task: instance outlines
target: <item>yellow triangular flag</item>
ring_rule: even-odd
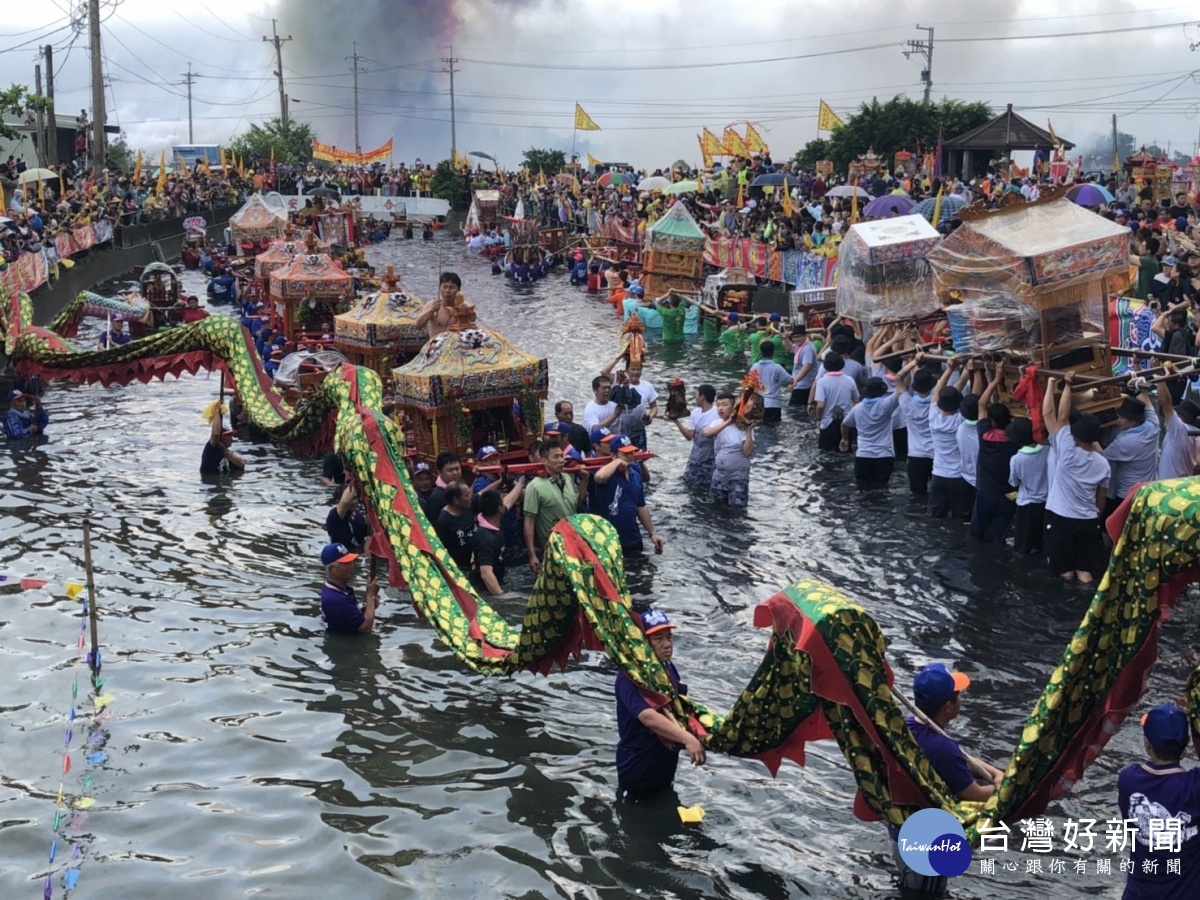
[[[824,100],[821,100],[819,105],[818,122],[817,126],[819,131],[831,131],[835,125],[843,125],[844,123]]]
[[[539,168],[539,174],[537,184],[544,187],[547,183],[543,168]]]
[[[156,194],[161,195],[165,187],[166,179],[165,156],[165,148],[160,155],[160,168],[158,178],[156,184]]]
[[[785,182],[780,189],[782,192],[782,210],[786,218],[791,218],[793,215],[793,207],[790,194],[790,188],[786,182],[787,180],[785,176]]]
[[[219,163],[221,168],[222,176],[224,176],[226,167],[226,159],[225,152],[223,146],[219,146]]]
[[[587,161],[589,166],[597,168],[601,167],[602,165],[601,161],[597,159],[591,154],[587,152]]]
[[[858,178],[856,177],[853,182],[854,191],[852,195],[851,222],[852,224],[857,222],[858,216]]]
[[[937,228],[940,223],[940,215],[943,197],[944,186],[940,187],[936,198],[932,221],[933,226]]]
[[[742,183],[739,180],[736,202],[736,206],[739,210],[744,208],[744,195]]]
[[[111,694],[106,693],[94,698],[94,705],[97,710],[102,710],[117,698]]]
[[[748,148],[753,152],[769,154],[769,147],[752,124],[747,123],[745,143]]]
[[[74,801],[73,806],[77,809],[85,810],[92,808],[95,804],[94,798],[82,797]]]
[[[72,600],[77,600],[85,585],[77,582],[69,581],[65,583],[65,592],[67,597]]]
[[[1058,140],[1055,134],[1052,124],[1048,118],[1048,128],[1050,136],[1051,144],[1053,146],[1058,144]]]
[[[142,152],[139,148],[137,155],[133,177],[133,182],[135,187],[139,183],[142,165]]]
[[[703,167],[707,169],[711,169],[713,165],[713,160],[711,155],[707,150],[704,139],[699,135],[696,136],[701,149]]]
[[[723,135],[722,143],[726,152],[731,155],[737,157],[748,157],[751,155],[742,138],[732,126],[727,126]]]
[[[583,109],[580,104],[576,103],[575,112],[574,128],[577,130],[592,131],[597,131],[601,130],[600,128]]]

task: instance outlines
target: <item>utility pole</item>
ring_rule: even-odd
[[[356,154],[361,153],[359,122],[359,104],[358,81],[359,69],[358,62],[360,58],[357,53],[357,45],[355,41],[353,44],[353,55],[345,59],[353,59],[353,91],[354,113],[354,145]]]
[[[450,75],[450,101],[451,129],[452,161],[457,163],[456,136],[455,100],[454,89],[454,75],[458,70],[453,67],[459,60],[452,55],[452,47],[450,47],[450,56],[440,59],[446,65],[441,71]]]
[[[93,179],[98,179],[106,164],[105,124],[106,118],[102,61],[100,21],[100,0],[89,0],[89,29],[91,60],[92,109],[93,119],[92,162],[91,169]]]
[[[925,31],[928,35],[927,40],[923,41],[911,40],[907,42],[910,50],[903,52],[907,59],[919,54],[925,61],[925,67],[921,73],[921,78],[925,86],[923,102],[929,103],[931,98],[932,80],[932,64],[934,44],[934,28],[917,25],[915,29]]]
[[[1118,141],[1117,118],[1117,114],[1112,114],[1112,130],[1113,154],[1113,174],[1117,173],[1119,169],[1119,156]]]
[[[37,166],[44,166],[46,158],[45,153],[46,136],[45,121],[43,112],[39,106],[35,118],[35,147],[37,154]],[[41,64],[37,63],[35,67],[35,92],[38,97],[42,97],[42,85]]]
[[[53,48],[51,44],[47,44],[44,48],[46,67],[47,129],[46,163],[49,167],[57,164],[57,122],[54,107],[54,83]]]
[[[193,132],[192,93],[192,86],[195,77],[200,77],[198,74],[194,75],[191,70],[191,63],[189,62],[188,72],[184,76],[186,80],[181,83],[187,85],[189,139],[189,144],[194,143]]]
[[[280,115],[283,126],[288,126],[288,112],[285,91],[283,70],[281,54],[281,47],[282,43],[293,39],[291,35],[285,38],[279,36],[276,28],[277,20],[272,18],[273,37],[269,38],[265,36],[261,39],[265,42],[273,43],[276,52],[277,62],[277,69],[278,87],[280,102]]]

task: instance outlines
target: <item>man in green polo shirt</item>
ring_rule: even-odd
[[[660,314],[662,321],[662,339],[664,344],[679,344],[684,342],[684,321],[686,314],[686,301],[679,297],[671,294],[656,300],[655,304]]]
[[[575,513],[581,498],[587,495],[588,472],[583,472],[581,484],[577,486],[574,480],[563,473],[566,461],[562,447],[555,444],[545,450],[542,461],[546,471],[546,477],[536,478],[527,485],[523,501],[524,515],[524,539],[528,554],[529,565],[535,574],[540,573],[541,565],[537,548],[543,548],[553,527],[561,520]]]

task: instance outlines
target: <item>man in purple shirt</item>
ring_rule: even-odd
[[[321,594],[321,606],[322,616],[328,631],[340,633],[368,633],[372,631],[379,598],[379,585],[373,574],[367,581],[365,605],[361,608],[351,584],[355,574],[355,562],[359,556],[340,543],[329,543],[321,551],[321,561],[326,569],[327,578]]]
[[[943,663],[931,663],[914,677],[913,690],[915,703],[924,718],[908,717],[906,723],[915,740],[928,758],[934,770],[958,800],[984,801],[995,792],[1004,777],[1001,771],[980,760],[966,757],[955,740],[946,734],[946,727],[961,713],[961,694],[971,683],[966,673],[948,671]],[[898,847],[899,829],[889,826],[894,860],[898,871],[901,896],[939,897],[945,893],[947,882],[946,877],[923,875],[910,868],[903,860]],[[981,784],[977,778],[991,782]]]
[[[671,787],[676,771],[679,749],[687,750],[693,765],[703,765],[706,756],[704,747],[696,737],[679,725],[668,711],[653,706],[623,671],[617,674],[614,689],[616,699],[619,739],[616,756],[618,775],[618,800],[633,803],[642,802]],[[688,692],[672,662],[674,626],[664,612],[651,608],[640,615],[640,624],[657,658],[665,668],[671,681],[682,695]]]
[[[1118,798],[1121,818],[1137,822],[1136,836],[1131,835],[1131,867],[1122,900],[1183,900],[1200,896],[1200,769],[1184,770],[1179,763],[1192,735],[1186,713],[1168,702],[1152,709],[1142,719],[1144,746],[1148,761],[1123,768],[1118,777]]]

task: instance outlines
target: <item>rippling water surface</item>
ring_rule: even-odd
[[[0,449],[0,570],[61,580],[82,575],[81,520],[92,518],[108,689],[116,698],[104,723],[109,759],[91,770],[96,805],[69,834],[85,846],[78,896],[208,898],[261,894],[283,897],[844,897],[888,896],[891,886],[885,831],[852,818],[853,779],[834,742],[811,745],[804,770],[787,763],[775,780],[758,763],[715,756],[699,771],[681,764],[678,795],[709,814],[700,827],[614,810],[616,729],[610,665],[593,653],[561,675],[486,679],[462,670],[396,590],[388,590],[375,635],[361,639],[327,637],[318,618],[319,564],[328,491],[319,485],[320,464],[269,444],[238,444],[250,463],[244,476],[206,483],[196,474],[208,427],[197,414],[217,393],[217,380],[203,376],[122,388],[55,385],[46,400],[54,418],[46,440]],[[786,416],[775,432],[763,429],[746,513],[715,510],[683,490],[680,475],[689,447],[669,422],[653,425],[651,507],[668,549],[629,573],[635,595],[652,599],[680,621],[676,659],[694,694],[717,709],[729,708],[765,650],[767,634],[752,627],[754,605],[805,574],[827,580],[857,599],[881,622],[901,685],[929,659],[956,663],[975,678],[957,729],[976,753],[1001,761],[1089,601],[1004,551],[971,546],[958,525],[929,522],[908,500],[899,476],[888,494],[860,495],[847,460],[818,453],[812,424]],[[0,661],[6,676],[0,706],[0,897],[39,895],[46,868],[78,621],[73,602],[9,589],[0,594]],[[369,251],[375,262],[396,264],[410,290],[433,297],[439,265],[459,271],[483,322],[550,359],[551,399],[571,398],[581,419],[594,373],[616,353],[618,323],[609,306],[568,286],[564,276],[514,288],[446,237],[434,243],[392,242]],[[1026,874],[1028,855],[1011,853],[1021,870],[955,880],[959,897],[1118,896],[1122,876],[1062,874]],[[1127,724],[1087,776],[1049,815],[1107,819],[1115,814],[1115,772],[1141,751],[1136,727]],[[664,394],[670,377],[732,385],[744,369],[698,346],[653,349],[645,374]],[[1198,614],[1186,603],[1164,629],[1151,691],[1169,697],[1186,676],[1180,659]],[[78,792],[84,769],[78,762],[66,785]],[[513,587],[529,590],[528,572],[518,572]]]

